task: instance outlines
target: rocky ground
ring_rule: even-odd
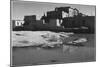
[[[22,31],[20,32],[13,32],[12,35],[12,46],[15,47],[23,47],[30,46],[34,46],[41,47],[39,46],[44,47],[53,47],[51,48],[55,47],[59,46],[57,47],[64,45],[71,45],[76,46],[74,45],[81,46],[81,43],[87,42],[87,38],[85,37],[86,38],[82,37],[74,36],[74,33],[70,33],[60,32],[59,33],[47,31],[40,31],[32,32]]]

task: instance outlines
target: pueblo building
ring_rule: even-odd
[[[95,16],[88,16],[84,14],[80,13],[78,9],[69,7],[56,7],[53,11],[49,11],[42,16],[40,20],[38,20],[36,19],[36,15],[24,16],[24,21],[23,28],[20,30],[44,30],[59,31],[65,31],[70,32],[81,33],[85,32],[86,33],[94,33],[95,31]]]
[[[12,24],[11,22],[12,28],[19,27],[23,27],[24,21],[22,20],[12,20]]]

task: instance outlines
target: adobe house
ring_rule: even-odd
[[[42,16],[41,21],[42,19],[44,23],[47,23],[52,27],[56,26],[61,27],[62,22],[63,24],[63,19],[67,17],[73,17],[77,15],[78,15],[79,12],[76,8],[74,9],[70,7],[56,7],[54,11],[48,11],[48,12],[43,15],[45,16]],[[62,27],[63,27],[63,26],[62,25]]]
[[[11,23],[12,27],[13,28],[18,27],[22,27],[24,23],[24,21],[22,20],[12,20],[12,25]]]
[[[31,23],[35,23],[36,21],[36,15],[31,15],[27,16],[24,16],[24,21],[25,21],[24,25],[26,25],[26,26],[30,24]]]

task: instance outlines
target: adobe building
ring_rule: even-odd
[[[48,11],[46,15],[42,16],[42,21],[43,19],[45,23],[48,23],[52,26],[61,26],[62,22],[63,24],[63,19],[68,17],[72,17],[77,16],[79,12],[76,8],[74,9],[70,7],[56,7],[54,11]],[[52,22],[51,23],[51,21],[52,21]]]
[[[29,25],[31,23],[35,23],[36,21],[36,15],[31,15],[27,16],[24,16],[24,21],[25,21],[24,25]]]
[[[81,29],[85,28],[83,29],[88,29],[87,32],[94,32],[95,27],[94,29],[95,25],[95,16],[88,16],[84,14],[80,13],[78,9],[69,7],[56,7],[54,11],[48,11],[46,15],[42,16],[41,20],[44,20],[44,24],[45,23],[49,24],[49,26],[53,27],[53,28],[57,26],[58,27],[68,28],[72,29],[77,28]]]
[[[12,28],[19,27],[23,27],[24,21],[22,20],[12,20],[12,24],[11,22]]]
[[[57,30],[62,30],[69,31],[71,30],[71,32],[76,31],[81,32],[79,31],[88,32],[94,32],[95,26],[95,16],[88,16],[83,14],[78,11],[78,9],[69,7],[56,7],[54,11],[48,11],[48,12],[44,14],[45,15],[41,17],[41,20],[36,20],[36,15],[34,15],[24,16],[24,24],[22,23],[21,25],[18,20],[17,22],[17,26],[23,25],[23,29],[28,30],[52,30],[50,29],[54,30],[52,29]],[[85,30],[82,29],[88,29],[88,30],[83,31]],[[75,30],[73,29],[76,28],[77,30]],[[81,29],[82,30],[79,30],[77,29]],[[69,28],[70,30],[68,30]]]

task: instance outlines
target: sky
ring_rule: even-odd
[[[45,15],[43,14],[46,13],[48,11],[52,11],[56,8],[54,7],[65,7],[69,6],[73,8],[77,8],[81,13],[91,16],[95,16],[95,6],[91,5],[81,5],[73,4],[59,3],[55,3],[41,2],[27,1],[11,1],[11,19],[14,20],[23,20],[25,15],[36,15],[36,17],[38,20],[42,17],[41,16]]]

